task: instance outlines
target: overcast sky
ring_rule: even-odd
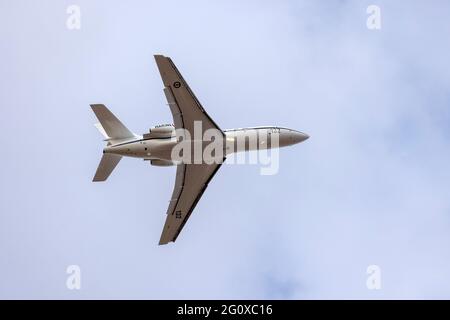
[[[108,1],[0,1],[0,142],[2,147],[0,173],[0,298],[168,298],[316,299],[321,298],[450,298],[450,41],[449,1]],[[104,145],[89,103],[104,103],[134,132],[143,133],[156,124],[173,122],[162,91],[163,85],[152,56],[157,52],[172,58],[211,117],[223,128],[265,125],[277,125],[303,131],[312,136],[307,142],[280,150],[280,169],[277,175],[261,176],[259,165],[225,165],[218,171],[175,244],[157,246],[175,176],[175,168],[153,167],[139,159],[124,159],[105,183],[91,183]],[[373,3],[381,8],[381,30],[368,30],[366,8]],[[81,267],[81,290],[68,290],[66,269],[70,264]],[[68,30],[66,8],[74,3],[81,9],[81,30]],[[381,272],[381,290],[369,290],[366,285],[369,265],[379,265]]]

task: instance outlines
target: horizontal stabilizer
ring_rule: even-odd
[[[119,162],[121,160],[122,156],[114,154],[104,153],[99,164],[95,175],[93,179],[94,182],[103,181],[107,179]]]
[[[91,107],[96,116],[100,122],[102,127],[106,133],[107,136],[111,139],[119,139],[132,138],[136,136],[127,128],[125,126],[105,105],[101,104],[92,104]]]

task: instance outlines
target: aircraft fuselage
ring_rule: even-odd
[[[256,127],[252,128],[245,128],[224,130],[225,137],[224,150],[225,155],[237,152],[260,150],[288,146],[299,143],[309,138],[307,134],[292,129],[276,127]],[[128,157],[141,158],[148,160],[155,160],[174,161],[172,154],[173,149],[179,142],[174,132],[166,137],[152,137],[138,136],[134,139],[123,141],[119,141],[105,147],[103,153],[110,153]],[[210,141],[202,141],[203,146],[212,142]]]

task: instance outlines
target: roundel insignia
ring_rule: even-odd
[[[178,81],[177,81],[173,83],[173,86],[176,88],[180,88],[181,87],[181,83]]]

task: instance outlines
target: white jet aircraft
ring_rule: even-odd
[[[226,130],[222,130],[208,115],[170,58],[162,55],[154,55],[165,87],[164,91],[173,117],[174,125],[162,125],[151,128],[148,134],[136,135],[129,130],[102,104],[95,104],[91,105],[93,111],[100,122],[96,126],[103,135],[107,144],[103,151],[103,155],[96,172],[93,181],[105,181],[109,176],[123,156],[139,158],[150,161],[151,166],[177,166],[175,185],[167,212],[167,216],[160,240],[159,245],[175,242],[177,238],[209,183],[225,159],[228,154],[235,152],[274,148],[292,145],[304,141],[310,137],[306,134],[295,130],[278,127],[258,127]],[[172,150],[183,142],[197,146],[200,141],[200,154],[205,151],[206,143],[211,143],[212,139],[205,139],[205,134],[209,129],[218,133],[213,142],[223,142],[223,153],[217,152],[212,158],[219,161],[212,161],[205,158],[198,161],[185,161],[183,157],[174,159]],[[251,143],[249,137],[249,133],[256,133],[257,143]],[[196,135],[195,130],[200,130],[200,134]],[[186,133],[179,134],[179,130]]]

